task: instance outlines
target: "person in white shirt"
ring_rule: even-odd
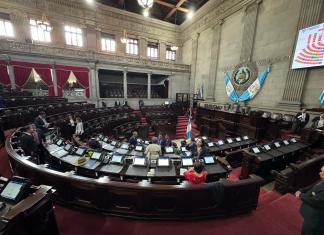
[[[83,125],[82,121],[80,117],[77,117],[76,120],[76,124],[75,135],[77,136],[81,136],[84,132]]]

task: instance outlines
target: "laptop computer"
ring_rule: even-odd
[[[193,166],[193,162],[192,158],[186,157],[185,157],[181,159],[181,163],[183,167],[186,167]]]
[[[207,163],[207,165],[210,164],[214,164],[215,162],[215,160],[213,156],[204,156],[203,159],[206,165]]]

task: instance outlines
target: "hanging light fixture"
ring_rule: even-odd
[[[43,13],[42,18],[42,20],[40,21],[38,21],[37,25],[41,27],[42,29],[43,30],[49,32],[51,32],[53,28],[52,27],[48,21],[47,17],[46,17],[45,13]]]
[[[126,44],[127,42],[127,34],[125,28],[123,32],[125,33],[123,33],[123,37],[120,39],[121,43]]]
[[[153,6],[154,0],[137,0],[138,4],[145,9],[150,8]]]

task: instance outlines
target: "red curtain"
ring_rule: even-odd
[[[16,85],[18,88],[22,88],[25,84],[26,83],[33,68],[35,69],[35,70],[39,75],[43,82],[47,85],[48,89],[48,92],[49,96],[54,96],[54,89],[52,80],[51,71],[52,66],[48,64],[40,64],[14,61],[10,63],[13,65],[14,69],[15,79]]]
[[[11,84],[7,68],[8,63],[6,61],[0,60],[0,83],[5,86],[8,87],[10,87]]]
[[[63,88],[67,81],[69,77],[71,72],[73,72],[78,82],[85,90],[85,94],[88,99],[89,97],[89,69],[84,67],[70,66],[60,65],[56,65],[55,67],[56,71],[58,87],[58,95],[61,96],[63,95]]]

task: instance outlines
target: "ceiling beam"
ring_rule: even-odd
[[[172,9],[167,15],[164,19],[164,20],[168,20],[176,11],[176,9],[177,11],[179,7],[180,9],[181,5],[187,0],[181,0],[176,4],[175,8]]]
[[[160,5],[168,7],[172,9],[175,9],[176,7],[177,6],[163,1],[161,0],[154,0],[154,2]],[[179,7],[177,10],[187,13],[189,10],[185,8]]]

